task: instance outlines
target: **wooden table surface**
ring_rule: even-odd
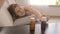
[[[34,34],[41,34],[41,24],[35,24],[35,31],[31,33],[29,27],[29,25],[25,25],[21,26],[22,25],[18,26],[8,27],[4,27],[0,33],[1,34],[31,34],[29,33]],[[48,26],[45,32],[45,34],[60,34],[60,23],[48,23]]]
[[[0,33],[1,34],[34,34],[32,33],[36,34],[40,34],[41,29],[40,28],[40,24],[35,24],[35,31],[34,32],[30,32],[30,26],[29,25],[25,25],[15,26],[8,27],[4,27]]]

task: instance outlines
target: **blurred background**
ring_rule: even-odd
[[[46,34],[57,34],[57,33],[60,34],[60,0],[0,0],[0,27],[5,27],[5,26],[13,26],[14,24],[12,17],[10,14],[7,9],[9,5],[11,5],[11,4],[19,4],[19,5],[26,6],[27,5],[32,7],[35,8],[40,11],[41,13],[45,13],[49,15],[48,28],[47,27]],[[13,30],[13,31],[16,31],[16,30],[14,29],[15,27],[11,28],[11,30],[10,30],[10,28],[5,28],[2,30],[2,34],[8,31],[9,32],[9,30],[10,30],[10,33]],[[36,31],[35,32],[37,32],[36,34],[38,33],[38,31],[40,32],[39,34],[42,32],[40,31],[41,29],[40,29],[40,26],[41,24],[38,24],[36,27]],[[20,25],[21,23],[20,22],[22,21],[15,22]],[[25,20],[23,19],[22,22],[23,22],[23,20],[25,21],[26,19]],[[17,31],[18,31],[18,28],[17,28]],[[38,27],[40,30],[38,30]],[[27,30],[26,33],[28,30],[26,29]],[[27,20],[29,20],[27,19]],[[39,26],[37,27],[37,26]],[[3,2],[3,3],[2,2]],[[1,5],[2,5],[2,6]],[[25,22],[24,22],[25,23]],[[19,23],[20,23],[20,24]],[[23,23],[22,24],[23,24]],[[29,28],[28,28],[29,29]],[[23,30],[23,29],[22,29]],[[24,29],[25,30],[25,29]],[[20,30],[19,31],[20,31]]]
[[[20,5],[29,5],[37,9],[42,13],[42,12],[45,13],[46,13],[50,16],[60,16],[60,9],[59,4],[60,6],[60,0],[15,0],[16,3]]]

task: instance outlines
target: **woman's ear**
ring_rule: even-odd
[[[0,0],[0,9],[3,5],[5,0]]]

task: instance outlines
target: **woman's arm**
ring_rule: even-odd
[[[27,12],[28,11],[33,14],[40,20],[41,20],[42,14],[37,10],[33,8],[28,6],[24,6],[24,8]]]

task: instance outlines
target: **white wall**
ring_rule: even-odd
[[[41,12],[46,13],[51,16],[60,16],[60,7],[55,7],[43,6],[31,6],[37,9]],[[28,2],[28,0],[16,0],[16,3],[20,5],[29,5]]]
[[[60,16],[60,7],[56,7],[52,6],[54,7],[50,6],[32,6],[34,7],[40,11],[41,12],[46,13],[51,16]]]

